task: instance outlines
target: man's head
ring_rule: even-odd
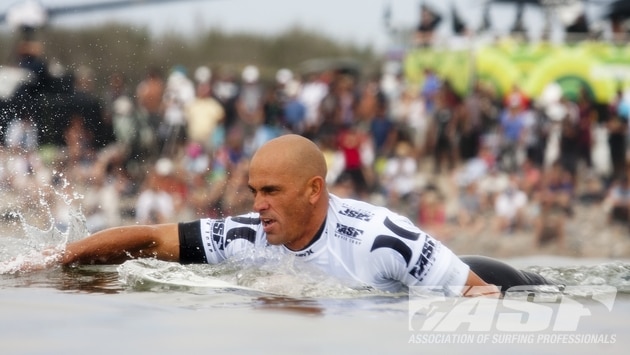
[[[308,245],[319,229],[325,218],[328,206],[328,196],[325,180],[327,170],[325,159],[318,147],[311,141],[301,136],[292,134],[279,137],[268,142],[255,153],[250,164],[248,185],[254,196],[254,210],[260,214],[269,243],[276,245],[283,244],[293,250],[298,250]]]

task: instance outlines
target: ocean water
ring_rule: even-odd
[[[150,259],[128,261],[121,265],[66,267],[53,266],[37,271],[21,271],[25,265],[39,264],[54,256],[41,254],[43,250],[60,250],[67,242],[87,236],[84,216],[79,209],[71,209],[63,229],[57,229],[54,218],[49,218],[49,227],[35,227],[18,211],[4,216],[3,234],[0,238],[0,353],[5,354],[40,354],[183,353],[306,354],[355,353],[380,354],[416,353],[565,354],[626,354],[630,345],[630,261],[605,259],[575,259],[552,256],[541,256],[504,260],[517,267],[538,272],[566,285],[566,289],[510,294],[503,299],[477,298],[450,298],[418,288],[397,294],[351,289],[287,256],[272,255],[268,250],[257,250],[219,265],[183,265]]]

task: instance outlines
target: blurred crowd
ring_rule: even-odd
[[[565,97],[559,87],[550,86],[540,98],[529,97],[515,85],[511,92],[499,96],[493,88],[478,82],[468,95],[458,95],[449,83],[427,68],[423,83],[407,83],[399,70],[386,70],[377,77],[363,78],[353,71],[338,67],[299,75],[286,68],[278,71],[274,78],[263,80],[257,67],[250,64],[237,75],[203,66],[196,68],[175,67],[165,72],[150,68],[141,82],[131,84],[121,73],[113,73],[104,94],[96,95],[92,70],[81,67],[75,77],[76,90],[99,103],[95,114],[74,114],[60,130],[60,144],[39,144],[37,127],[26,118],[16,118],[7,124],[1,151],[0,181],[4,191],[16,191],[20,198],[30,201],[52,201],[41,191],[51,186],[55,196],[79,197],[90,232],[125,223],[161,223],[230,215],[249,211],[253,200],[247,186],[248,160],[265,141],[292,132],[310,138],[322,148],[329,166],[327,180],[331,193],[385,205],[405,215],[441,240],[460,232],[473,235],[483,233],[509,234],[519,230],[530,232],[535,244],[555,243],[563,247],[566,222],[573,218],[576,205],[592,204],[605,207],[611,222],[629,224],[630,187],[626,165],[629,105],[622,92],[614,103],[596,103],[585,88],[574,98]],[[55,224],[67,224],[69,204],[56,202],[51,208]]]

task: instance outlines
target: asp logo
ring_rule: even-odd
[[[356,245],[361,244],[361,239],[359,238],[364,232],[363,230],[353,227],[337,223],[335,230],[335,236],[343,240]]]
[[[365,221],[370,221],[374,215],[372,212],[361,210],[356,210],[349,207],[344,204],[343,207],[345,207],[338,212],[342,215],[343,215],[360,220]]]
[[[598,311],[611,313],[618,289],[612,286],[567,286],[563,292],[531,292],[533,286],[509,288],[504,298],[470,297],[447,297],[446,294],[453,294],[442,288],[419,286],[409,287],[409,330],[425,332],[454,332],[459,331],[482,332],[487,331],[510,332],[534,332],[541,331],[564,332],[576,331],[580,323]],[[483,288],[473,291],[478,294],[486,293]],[[540,286],[541,289],[549,286]]]

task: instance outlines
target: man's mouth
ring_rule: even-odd
[[[261,220],[263,225],[263,229],[267,232],[275,222],[275,220],[268,218],[262,218]]]

